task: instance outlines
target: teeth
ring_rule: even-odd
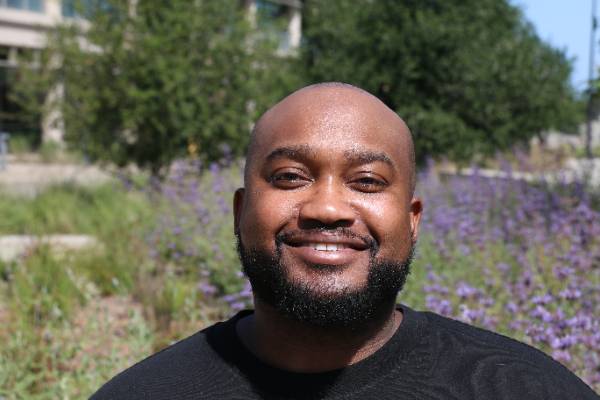
[[[346,248],[347,246],[343,244],[318,243],[311,243],[309,246],[319,251],[336,251],[341,250]]]

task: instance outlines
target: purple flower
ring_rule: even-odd
[[[211,296],[217,293],[217,288],[209,283],[201,281],[198,285],[198,290],[202,293],[207,296]]]
[[[506,168],[507,176],[500,178],[488,178],[474,167],[472,177],[436,173],[437,167],[431,160],[426,170],[419,171],[418,194],[427,201],[422,220],[420,246],[414,263],[427,273],[418,284],[416,306],[529,341],[575,371],[584,371],[582,379],[600,389],[600,279],[600,213],[585,185],[574,185],[558,181],[528,183],[517,179],[510,162],[499,160]],[[218,296],[231,312],[246,307],[252,300],[251,287],[242,273],[235,252],[235,239],[232,232],[231,193],[241,185],[243,162],[227,159],[203,167],[198,161],[180,160],[173,164],[164,182],[153,180],[141,191],[158,206],[156,225],[145,235],[151,262],[197,275],[198,291],[207,297]],[[519,164],[529,169],[532,165],[518,153]],[[416,273],[410,279],[419,279]]]
[[[466,283],[461,281],[457,284],[456,289],[456,294],[462,298],[462,299],[473,298],[478,297],[479,293],[480,293],[479,290],[471,286]]]
[[[230,306],[233,310],[238,311],[242,310],[246,308],[246,303],[244,302],[233,302],[235,303],[231,303]]]

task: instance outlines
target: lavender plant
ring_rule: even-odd
[[[418,194],[426,201],[418,253],[408,287],[401,295],[401,300],[417,308],[424,308],[528,342],[563,363],[596,389],[600,388],[600,225],[600,214],[592,205],[593,198],[584,185],[529,183],[509,178],[490,179],[475,174],[471,177],[441,176],[430,169],[420,174]],[[196,306],[201,307],[212,301],[222,302],[231,311],[250,306],[251,290],[242,274],[235,250],[231,204],[232,192],[241,185],[242,165],[237,162],[214,163],[203,169],[196,161],[180,161],[175,164],[166,180],[156,185],[160,206],[159,223],[147,238],[155,265],[170,271],[170,276],[183,275],[194,280]]]
[[[470,177],[449,177],[441,180],[435,174],[425,173],[421,175],[420,195],[427,201],[422,230],[428,251],[421,253],[420,261],[428,271],[422,285],[425,295],[425,307],[441,314],[515,337],[543,350],[575,372],[597,390],[600,386],[600,252],[600,213],[592,208],[590,195],[581,184],[565,184],[529,183],[508,178],[502,179],[483,178],[476,173]]]
[[[226,159],[221,162],[204,167],[196,160],[184,160],[174,163],[166,179],[162,182],[154,182],[155,190],[151,192],[158,203],[160,212],[157,225],[148,235],[147,240],[149,244],[151,258],[159,269],[168,270],[171,275],[185,275],[196,280],[195,294],[203,302],[223,301],[232,309],[237,310],[248,307],[251,297],[250,286],[243,277],[235,248],[235,238],[233,233],[232,196],[236,188],[242,186],[242,164]]]

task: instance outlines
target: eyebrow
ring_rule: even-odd
[[[307,159],[316,158],[316,153],[309,145],[303,144],[304,145],[299,145],[280,147],[275,149],[267,155],[266,160],[268,161],[272,161],[279,158],[286,158],[298,161],[306,161]],[[357,150],[349,150],[344,152],[344,156],[349,163],[353,165],[358,165],[367,164],[375,162],[383,162],[394,169],[395,165],[391,158],[383,152],[378,152],[365,150],[361,151]]]
[[[383,152],[367,151],[349,150],[344,153],[346,159],[351,162],[349,163],[358,165],[367,164],[375,162],[382,162],[393,168],[395,167],[394,163],[388,155]]]
[[[307,145],[294,145],[296,146],[279,147],[272,151],[266,158],[267,161],[272,161],[279,158],[287,158],[298,161],[303,161],[310,158],[314,158],[315,152]]]

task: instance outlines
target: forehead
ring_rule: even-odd
[[[407,128],[399,117],[375,98],[369,95],[349,90],[327,91],[310,90],[294,97],[291,96],[271,109],[259,122],[256,131],[254,156],[263,160],[273,150],[281,147],[308,146],[316,157],[340,155],[367,150],[385,154],[399,166],[404,166],[407,152]]]

